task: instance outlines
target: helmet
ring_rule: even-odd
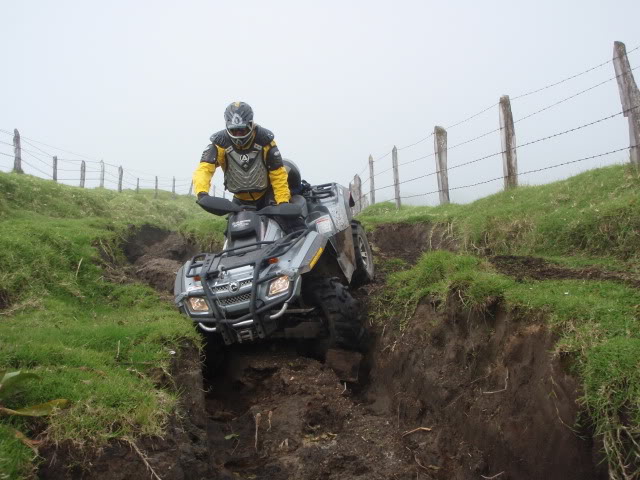
[[[225,110],[224,115],[226,126],[226,130],[233,143],[238,147],[243,148],[249,145],[255,135],[255,131],[253,119],[253,110],[249,105],[243,102],[233,102]]]

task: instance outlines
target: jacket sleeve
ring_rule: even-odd
[[[271,141],[265,148],[266,165],[269,172],[269,179],[274,193],[274,197],[277,204],[290,201],[291,195],[288,183],[288,173],[283,165],[281,155],[275,141]]]
[[[202,155],[201,160],[192,177],[194,188],[196,195],[202,192],[208,193],[210,188],[211,180],[216,169],[217,163],[218,150],[216,145],[211,144],[205,150]]]

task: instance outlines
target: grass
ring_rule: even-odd
[[[59,398],[70,399],[71,406],[43,420],[0,418],[0,479],[26,478],[32,471],[33,452],[15,437],[16,429],[28,436],[40,434],[53,443],[70,441],[81,447],[94,448],[114,438],[161,435],[168,417],[175,411],[176,393],[158,387],[153,379],[167,369],[181,342],[198,340],[191,323],[182,317],[151,288],[140,284],[115,285],[106,278],[98,247],[114,252],[131,227],[148,224],[180,232],[203,245],[219,242],[224,223],[199,209],[191,196],[174,197],[164,192],[155,200],[152,192],[116,192],[104,190],[83,190],[23,175],[0,173],[0,351],[0,369],[28,370],[39,374],[40,379],[30,383],[24,392],[10,399],[6,407],[20,407]]]
[[[580,256],[587,265],[590,257],[604,258],[636,264],[640,261],[640,177],[632,167],[624,165],[607,167],[589,171],[568,179],[541,186],[525,186],[509,191],[498,193],[466,205],[453,204],[435,207],[421,207],[403,206],[399,211],[390,203],[376,204],[364,210],[358,217],[368,229],[383,223],[430,223],[450,226],[461,251],[473,253],[518,254],[549,256]]]
[[[548,323],[560,335],[555,350],[569,354],[576,359],[576,374],[581,380],[583,388],[581,401],[594,424],[596,434],[602,437],[613,478],[635,478],[634,461],[640,454],[640,290],[610,281],[575,280],[516,280],[498,273],[482,258],[485,254],[538,255],[550,261],[575,268],[594,266],[606,269],[637,273],[640,265],[640,178],[629,166],[615,166],[590,171],[569,179],[543,186],[519,188],[478,200],[468,205],[449,205],[437,207],[404,207],[398,211],[390,203],[371,206],[358,216],[369,229],[384,223],[427,223],[444,225],[453,233],[460,253],[437,251],[424,254],[413,267],[403,269],[402,265],[385,262],[384,269],[387,273],[387,287],[373,301],[375,320],[395,318],[399,328],[403,329],[419,301],[429,296],[445,303],[454,291],[466,309],[479,311],[497,300],[522,315],[543,313]]]

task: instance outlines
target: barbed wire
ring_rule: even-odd
[[[578,73],[571,75],[560,80],[515,96],[509,98],[513,101],[541,92],[580,77],[597,69],[609,64],[618,57],[612,58]],[[496,102],[472,115],[445,127],[446,131],[452,129],[470,121],[498,106],[500,102]],[[518,120],[518,122],[537,114],[594,88],[617,78],[616,76],[579,93],[575,95],[562,100],[530,115],[529,117],[525,117]],[[474,138],[449,148],[452,149],[479,139],[501,130],[498,128]],[[399,151],[418,144],[432,137],[435,134],[431,134],[411,144],[396,149]],[[626,56],[640,49],[639,45],[626,52]],[[391,154],[393,152],[390,151],[373,161],[379,161]],[[366,166],[358,175],[367,170]]]
[[[560,132],[533,140],[522,144],[516,145],[516,149],[525,147],[560,136],[577,131],[616,117],[625,113],[625,109],[614,114]],[[448,171],[475,163],[490,158],[500,155],[505,151],[502,150],[497,152],[490,154],[462,163],[447,168]],[[442,170],[438,170],[409,179],[398,183],[399,185],[438,174]],[[374,189],[374,192],[392,187],[396,184],[394,183]],[[640,108],[640,105],[632,108],[633,109]]]
[[[30,164],[23,159],[22,158],[22,163],[32,168],[42,174],[49,178],[53,178],[51,174],[49,174]]]
[[[628,146],[626,147],[620,148],[606,152],[589,156],[574,160],[564,162],[545,167],[530,170],[516,174],[517,177],[546,170],[597,158],[609,155],[630,149],[632,147]],[[501,176],[471,184],[455,187],[450,187],[448,191],[469,188],[481,185],[500,180],[503,180],[507,177]],[[442,189],[438,189],[430,192],[399,197],[402,199],[406,199],[429,195],[446,191]]]

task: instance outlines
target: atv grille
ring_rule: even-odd
[[[229,292],[229,284],[224,284],[222,285],[218,285],[214,287],[215,294],[216,293],[225,293]],[[252,284],[252,280],[249,279],[238,282],[239,286],[239,290],[247,286],[251,286]]]
[[[238,303],[249,301],[251,298],[251,292],[229,297],[218,299],[218,303],[222,306],[227,306],[234,305]]]

